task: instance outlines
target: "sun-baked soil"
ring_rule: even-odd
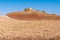
[[[53,40],[51,39],[60,40],[59,38],[60,36],[60,20],[56,21],[58,20],[33,20],[35,21],[31,20],[19,20],[13,19],[7,16],[1,16],[0,19],[0,40],[44,40],[48,39],[47,40],[49,39]],[[58,38],[55,38],[56,37]]]

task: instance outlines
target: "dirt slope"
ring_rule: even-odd
[[[55,14],[49,14],[45,12],[38,11],[32,10],[33,11],[28,11],[16,12],[8,13],[7,16],[12,17],[10,18],[21,20],[41,20],[45,19],[50,20],[60,20],[60,16],[59,16]]]
[[[59,39],[60,40],[59,38],[57,38],[57,37],[60,37],[60,20],[57,21],[57,20],[34,20],[34,21],[31,21],[31,20],[30,21],[27,21],[27,20],[16,20],[16,19],[13,19],[7,16],[2,16],[2,17],[0,17],[0,40],[32,40],[33,39],[33,40],[44,40],[47,39],[48,40],[48,39],[55,39],[55,40],[58,40]],[[56,37],[56,38],[55,38]]]

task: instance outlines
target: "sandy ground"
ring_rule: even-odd
[[[60,35],[60,20],[39,20],[35,21],[37,20],[33,21],[22,20],[18,20],[12,19],[6,16],[1,16],[0,19],[0,39],[3,38],[3,40],[5,40],[6,37],[7,38],[12,38],[9,40],[12,40],[14,36],[15,37],[25,38],[28,37],[36,37],[40,36],[41,39],[41,37],[48,38],[58,36]],[[16,40],[18,40],[17,38]],[[9,39],[6,39],[7,40]],[[20,40],[20,39],[19,38],[19,40]],[[27,40],[28,40],[28,39],[27,38]],[[30,38],[30,40],[31,40],[31,39]],[[37,39],[36,38],[36,40],[37,40]]]

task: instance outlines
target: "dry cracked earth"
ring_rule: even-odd
[[[0,16],[0,40],[60,40],[60,20],[33,20],[35,21],[31,20],[33,21],[27,20],[19,20],[13,19],[7,16]]]

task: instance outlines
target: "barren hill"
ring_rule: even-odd
[[[9,13],[9,14],[7,14],[7,16],[0,16],[0,40],[60,40],[60,17],[58,17],[57,15],[54,15],[52,14],[52,15],[47,14],[46,12],[40,12],[40,11],[24,11],[24,12],[13,12],[13,13]],[[59,20],[56,20],[56,17],[58,17],[57,19],[59,19]],[[49,20],[44,20],[49,18]],[[50,16],[53,17],[53,18],[50,18]],[[54,20],[50,20],[50,19],[54,19]],[[36,19],[39,19],[39,20],[36,20]],[[43,20],[40,20],[40,19],[43,19]],[[17,19],[19,19],[18,21]],[[28,20],[30,20],[29,22]],[[47,17],[45,18],[45,17]],[[37,16],[38,15],[38,16]],[[41,16],[42,16],[42,17]],[[48,16],[49,16],[49,17]],[[55,18],[55,19],[54,18]],[[24,19],[24,20],[23,20]],[[33,21],[32,21],[33,20]]]
[[[29,11],[28,9],[28,11],[16,12],[9,13],[6,15],[14,19],[23,20],[41,20],[45,19],[50,20],[60,20],[60,16],[59,16],[55,14],[49,14],[45,12],[34,10]]]

